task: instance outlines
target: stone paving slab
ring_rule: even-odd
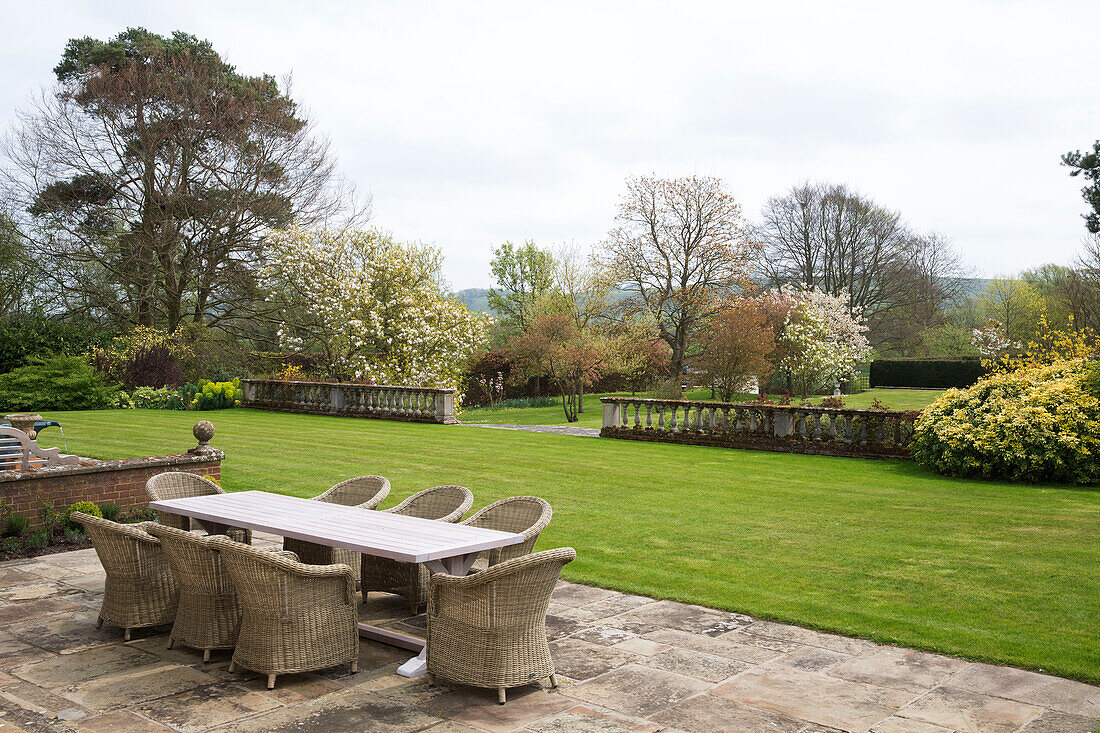
[[[346,667],[281,677],[272,691],[260,675],[228,672],[229,652],[216,652],[206,665],[200,652],[180,647],[168,650],[166,627],[136,631],[132,642],[122,643],[120,630],[94,625],[102,595],[102,570],[89,550],[0,564],[0,733],[172,731],[297,731],[335,733],[346,730],[454,733],[721,733],[728,731],[791,733],[987,733],[1094,733],[1100,723],[1100,688],[1051,676],[869,642],[687,604],[656,600],[562,581],[554,592],[547,621],[562,685],[551,690],[542,682],[509,691],[507,706],[497,706],[495,691],[399,677],[395,669],[410,653],[364,640],[356,675]],[[361,618],[419,635],[424,633],[424,616],[409,617],[403,600],[374,593],[361,608]],[[277,546],[279,537],[256,534],[257,546]]]

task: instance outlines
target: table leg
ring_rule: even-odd
[[[441,572],[461,577],[467,575],[479,553],[472,553],[428,562],[424,564],[432,574]],[[411,658],[399,667],[397,671],[399,675],[411,678],[426,674],[426,644],[416,657]]]
[[[195,519],[206,531],[208,535],[227,535],[230,525],[204,520]]]

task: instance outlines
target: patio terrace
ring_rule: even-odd
[[[269,692],[259,675],[228,674],[229,652],[216,652],[210,664],[202,664],[202,653],[185,648],[167,649],[167,630],[135,630],[133,642],[123,643],[119,629],[94,627],[103,587],[103,571],[93,549],[0,564],[0,732],[29,731],[335,731],[351,730],[456,733],[478,731],[540,733],[658,731],[701,733],[728,731],[931,733],[966,731],[1092,733],[1100,715],[1100,688],[1055,677],[872,643],[674,602],[660,601],[561,581],[547,617],[556,663],[565,683],[556,691],[534,686],[510,691],[508,705],[497,706],[495,691],[442,685],[431,688],[424,677],[409,680],[393,673],[409,652],[363,640],[357,675],[341,667],[318,674],[287,675]],[[423,616],[404,618],[405,602],[375,593],[360,617],[410,633],[423,633]],[[274,544],[278,538],[258,535],[256,545]]]

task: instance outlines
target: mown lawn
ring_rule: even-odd
[[[309,497],[341,479],[370,472],[388,476],[395,486],[386,507],[421,488],[456,482],[474,490],[477,507],[509,495],[536,494],[552,502],[556,514],[539,547],[572,545],[579,558],[565,569],[567,578],[626,591],[687,601],[894,643],[1038,669],[1100,683],[1100,491],[943,479],[905,462],[833,458],[367,420],[281,414],[238,409],[206,414],[137,410],[49,414],[65,425],[71,452],[106,458],[177,452],[193,444],[190,428],[198,416],[212,420],[218,429],[213,443],[227,452],[222,481],[228,489],[264,489]]]
[[[465,423],[566,425],[566,421],[560,398],[555,398],[554,405],[545,407],[503,408],[494,409],[482,408],[465,409],[459,419]],[[867,408],[877,399],[892,410],[920,410],[942,394],[943,390],[873,389],[854,395],[843,396],[845,406],[856,408]],[[599,398],[606,395],[586,395],[584,399],[585,412],[579,415],[578,427],[601,428],[602,413]],[[685,399],[711,400],[710,390],[691,390],[685,394]],[[756,395],[741,395],[743,401],[752,401]],[[814,397],[808,401],[815,405],[820,403],[821,397]],[[629,393],[613,393],[618,396],[630,396]]]

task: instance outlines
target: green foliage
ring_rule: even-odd
[[[986,289],[978,299],[978,306],[984,317],[996,322],[1002,326],[1009,341],[1015,343],[1024,343],[1035,335],[1043,306],[1043,302],[1039,292],[1033,284],[1023,279],[1011,279],[995,278],[990,280]]]
[[[967,387],[973,384],[986,373],[978,357],[959,357],[934,359],[918,358],[876,359],[871,362],[869,383],[871,387],[903,387],[932,388]]]
[[[1083,385],[1087,392],[1093,396],[1100,398],[1100,361],[1094,361],[1087,373],[1084,379]]]
[[[1083,152],[1079,151],[1068,152],[1062,156],[1062,164],[1070,168],[1070,176],[1083,176],[1088,183],[1082,189],[1082,195],[1091,211],[1083,215],[1088,231],[1095,233],[1100,232],[1100,139],[1093,143],[1092,151]]]
[[[25,516],[17,514],[8,514],[5,519],[4,531],[3,534],[7,537],[21,537],[24,533],[28,524],[28,520]]]
[[[537,247],[532,240],[518,246],[507,241],[494,248],[490,268],[497,287],[488,291],[488,304],[491,310],[515,331],[522,331],[526,328],[530,309],[536,299],[552,289],[554,280],[553,258],[550,253]]]
[[[151,387],[140,387],[131,394],[133,406],[140,409],[158,409],[181,410],[186,409],[186,404],[177,390],[166,387],[155,389]]]
[[[86,535],[81,525],[77,524],[66,528],[64,534],[65,541],[70,544],[75,544],[84,540]]]
[[[156,512],[147,506],[135,506],[120,515],[116,521],[127,524],[144,522],[145,521],[157,521],[158,518]]]
[[[116,385],[109,384],[81,357],[53,357],[42,362],[21,367],[0,376],[0,412],[99,409],[109,407],[120,388]]]
[[[191,410],[213,410],[231,408],[240,405],[241,391],[239,385],[239,379],[235,379],[231,382],[212,382],[205,380],[200,380],[197,393],[195,392],[191,404]]]
[[[120,389],[112,398],[107,407],[111,409],[135,409],[135,403],[132,397],[126,392]]]
[[[94,321],[75,317],[63,319],[53,318],[37,313],[14,313],[0,319],[0,374],[55,356],[65,355],[72,356],[81,355],[94,346],[100,346],[109,341],[113,334],[111,330]]]
[[[66,516],[61,512],[50,502],[43,500],[39,502],[39,511],[43,526],[46,533],[51,536],[57,532],[64,524],[67,520]]]
[[[19,551],[22,547],[22,542],[20,538],[12,537],[5,537],[0,543],[0,552],[7,555],[12,555]]]
[[[99,506],[102,513],[102,517],[110,521],[117,521],[121,513],[121,506],[113,503],[106,503]]]
[[[912,449],[913,458],[920,463],[946,475],[1005,479],[1026,482],[1100,483],[1100,397],[1093,391],[1094,369],[1085,359],[1022,368],[1013,372],[990,375],[966,390],[951,389],[924,411],[918,422]]]
[[[951,323],[945,323],[926,329],[918,334],[912,355],[930,357],[978,356],[981,354],[971,341],[972,329]]]
[[[28,297],[32,293],[35,280],[37,265],[33,257],[28,256],[22,234],[17,224],[5,212],[0,212],[0,315],[6,315],[22,308]]]
[[[27,547],[33,550],[39,550],[49,545],[50,535],[46,530],[42,529],[34,532],[29,535],[26,540]]]
[[[65,517],[66,521],[72,523],[71,517],[73,513],[78,512],[90,515],[102,519],[103,515],[100,509],[94,502],[88,501],[78,501],[69,506],[65,513]]]

